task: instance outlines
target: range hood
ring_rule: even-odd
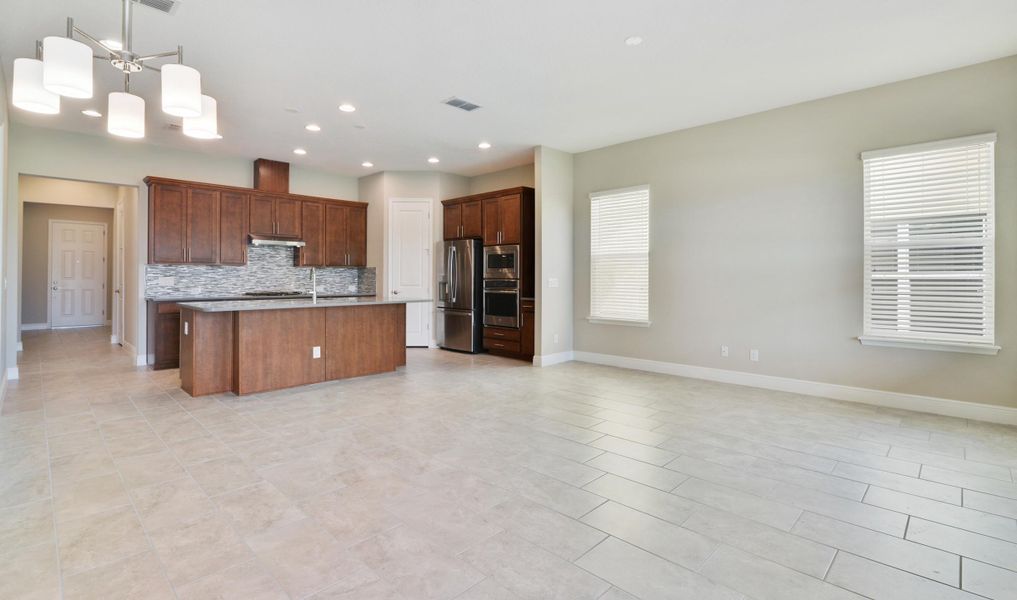
[[[249,237],[251,246],[279,246],[300,248],[306,245],[305,241],[301,240],[279,238],[254,234],[250,234]]]

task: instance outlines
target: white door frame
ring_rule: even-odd
[[[114,209],[113,271],[112,294],[112,316],[111,344],[122,344],[124,335],[124,292],[125,278],[124,274],[125,264],[125,238],[124,203],[123,194],[118,192],[118,197]]]
[[[49,329],[53,329],[52,307],[52,263],[53,228],[56,223],[84,225],[101,225],[103,233],[102,253],[103,263],[102,273],[103,287],[103,309],[105,313],[108,280],[107,251],[107,224],[100,222],[60,219],[49,219],[48,232],[49,237],[47,251],[47,279],[46,283],[47,291],[47,318]],[[96,326],[80,326],[83,327],[98,327]]]
[[[434,280],[434,260],[433,252],[435,199],[427,197],[388,197],[386,203],[386,224],[385,239],[386,243],[385,254],[385,289],[388,294],[393,288],[392,281],[395,237],[394,232],[393,206],[397,203],[418,203],[426,206],[428,212],[427,235],[425,249],[429,256],[426,262],[428,271],[425,275],[427,286],[426,297],[433,298]],[[429,347],[436,347],[434,336],[435,312],[433,308],[429,312],[431,337]]]

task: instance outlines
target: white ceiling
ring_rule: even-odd
[[[1016,54],[1017,0],[331,0],[183,0],[172,16],[138,5],[135,20],[135,50],[146,54],[185,46],[185,62],[201,70],[204,92],[219,99],[221,141],[197,142],[166,126],[175,119],[159,111],[157,72],[135,76],[135,88],[148,102],[148,142],[234,156],[265,157],[349,175],[381,170],[437,169],[469,176],[530,162],[535,144],[575,152]],[[101,37],[119,38],[120,0],[4,0],[0,20],[0,54],[8,83],[14,57],[34,55],[34,40],[63,33],[68,15],[87,31]],[[63,99],[62,115],[47,117],[12,110],[18,122],[104,135],[105,122],[79,114],[91,106],[105,113],[105,94],[122,86],[111,66],[95,61],[97,92],[92,100]],[[469,114],[440,103],[453,94],[479,104],[484,108]],[[342,101],[359,107],[352,115],[336,110]],[[646,40],[632,48],[623,41],[634,34]],[[324,129],[316,135],[303,129],[311,121]],[[487,152],[476,149],[482,139],[495,145]],[[431,168],[425,159],[439,155],[442,163]],[[298,146],[309,150],[303,158],[290,152]],[[375,163],[373,170],[360,167],[364,159]]]

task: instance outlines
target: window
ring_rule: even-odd
[[[590,321],[642,325],[649,325],[648,300],[649,276],[649,186],[640,186],[594,193],[590,195],[591,205],[591,294]]]
[[[864,329],[861,341],[866,344],[995,354],[998,349],[994,344],[994,159],[995,133],[945,141],[863,153],[864,187]]]

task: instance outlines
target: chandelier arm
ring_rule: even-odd
[[[180,49],[176,49],[178,50],[169,51],[138,57],[134,59],[137,62],[142,63],[149,60],[172,57],[178,57],[180,53]]]
[[[149,69],[154,71],[161,72],[162,70],[161,68],[156,66],[142,63],[143,68],[145,69]]]

